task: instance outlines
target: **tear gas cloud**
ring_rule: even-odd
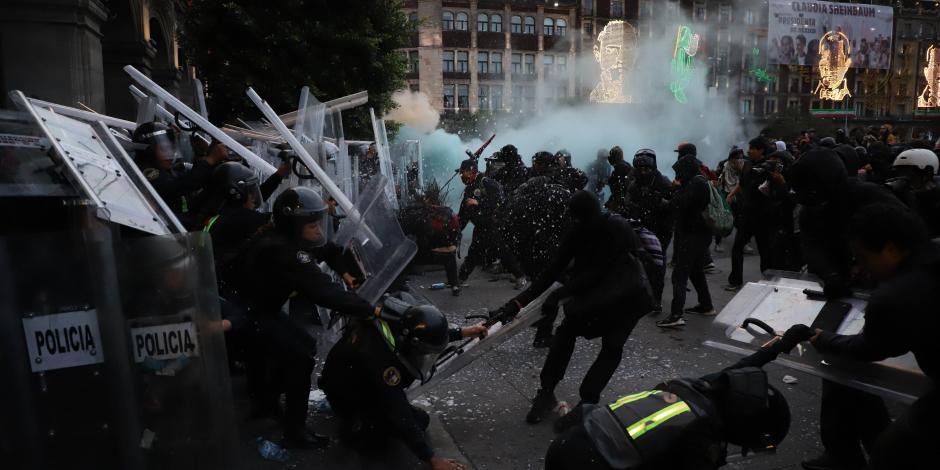
[[[719,94],[707,84],[708,54],[714,54],[714,45],[704,45],[705,30],[692,30],[703,37],[702,45],[694,58],[694,71],[686,89],[687,103],[679,104],[669,89],[669,82],[673,80],[671,62],[676,42],[676,31],[680,24],[690,24],[678,17],[653,27],[653,31],[663,31],[658,37],[638,39],[636,65],[626,72],[625,94],[633,97],[631,104],[612,104],[594,103],[545,105],[541,114],[534,114],[521,125],[511,126],[508,119],[498,120],[492,129],[481,129],[480,134],[496,133],[496,137],[483,154],[487,157],[506,144],[515,144],[527,165],[535,152],[542,150],[554,152],[566,148],[572,155],[574,165],[583,169],[596,159],[598,150],[620,145],[629,162],[635,150],[648,147],[656,151],[659,169],[668,176],[672,175],[671,165],[675,162],[676,155],[673,151],[680,142],[691,142],[697,146],[700,160],[711,166],[725,158],[732,145],[740,146],[757,130],[741,118],[729,101],[729,96],[736,97],[737,93],[732,88]],[[404,125],[398,135],[398,139],[416,139],[421,140],[427,178],[433,177],[442,183],[452,176],[460,161],[466,158],[465,150],[475,151],[483,142],[478,138],[465,139],[440,129],[425,134],[411,125]],[[586,87],[596,83],[599,72],[594,56],[587,50],[573,64],[575,76],[580,77]],[[562,83],[547,81],[538,92],[538,96],[550,96]]]
[[[409,90],[401,90],[393,94],[392,99],[396,106],[390,113],[385,116],[385,119],[395,121],[407,126],[420,133],[430,133],[436,128],[439,122],[440,118],[439,112],[432,107],[426,94],[418,92],[413,92]]]

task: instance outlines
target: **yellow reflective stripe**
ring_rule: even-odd
[[[609,408],[613,411],[622,406],[629,403],[654,395],[661,393],[661,391],[657,390],[648,391],[626,396],[619,399],[615,402],[609,405]]]
[[[648,431],[655,428],[662,423],[680,414],[691,411],[688,405],[683,401],[669,406],[635,423],[626,429],[633,440],[638,438]]]
[[[216,222],[220,216],[221,215],[217,215],[209,219],[203,230],[205,232],[210,232],[212,227]]]
[[[384,338],[389,345],[394,349],[396,346],[396,342],[394,336],[391,332],[390,328],[386,321],[379,319],[377,320],[380,326],[380,330]]]

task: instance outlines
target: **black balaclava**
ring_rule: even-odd
[[[572,195],[569,201],[569,213],[576,223],[586,225],[592,225],[601,219],[602,214],[600,204],[595,194],[585,190],[579,190]]]
[[[691,179],[700,174],[701,174],[701,167],[697,158],[691,155],[687,155],[678,159],[672,167],[675,173],[676,178],[684,185],[689,183]]]
[[[861,166],[861,161],[854,147],[846,144],[841,144],[834,149],[843,162],[846,168],[847,174],[850,177],[856,177]]]
[[[848,175],[846,168],[840,157],[832,150],[820,147],[812,150],[803,155],[791,168],[788,177],[792,190],[796,193],[798,202],[808,206],[818,206],[830,201],[835,198],[845,195],[848,183],[847,181]]]

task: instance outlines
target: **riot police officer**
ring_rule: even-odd
[[[175,131],[164,123],[155,121],[142,124],[133,132],[133,141],[139,148],[136,152],[136,162],[144,176],[167,205],[180,219],[182,223],[188,227],[197,226],[201,221],[192,220],[190,216],[192,198],[194,194],[206,186],[211,175],[212,167],[225,160],[225,153],[210,151],[207,156],[194,162],[191,168],[176,163],[176,148]]]
[[[487,176],[492,178],[502,186],[503,192],[506,198],[511,200],[512,196],[516,189],[524,183],[528,177],[528,169],[524,164],[515,146],[510,144],[503,147],[491,157],[487,158],[488,166]]]
[[[689,470],[716,469],[724,464],[727,451],[726,442],[741,446],[743,451],[758,451],[776,447],[789,432],[790,414],[786,400],[778,390],[768,383],[766,373],[759,368],[813,335],[812,329],[801,325],[792,328],[774,342],[720,372],[693,379],[674,379],[658,385],[652,390],[623,396],[605,406],[593,406],[584,409],[583,420],[569,420],[572,426],[552,443],[546,455],[546,469],[602,469]]]
[[[346,330],[341,340],[330,350],[319,383],[336,415],[342,418],[347,432],[353,437],[361,437],[370,444],[377,440],[395,436],[402,440],[420,460],[430,463],[433,469],[464,469],[463,465],[436,455],[426,441],[425,432],[429,424],[429,417],[426,412],[411,405],[405,392],[415,380],[428,381],[435,362],[448,343],[466,337],[485,336],[487,329],[481,325],[458,329],[450,329],[445,316],[433,305],[411,306],[399,316],[388,309],[380,317],[354,321]]]
[[[460,284],[465,283],[474,269],[484,262],[488,250],[497,253],[504,266],[515,278],[516,288],[523,288],[528,282],[518,265],[516,259],[503,240],[500,226],[504,197],[501,186],[493,179],[480,174],[477,168],[478,162],[474,159],[467,159],[462,162],[458,171],[465,188],[458,216],[461,232],[469,222],[474,224],[472,239],[466,258],[459,271]]]
[[[378,314],[381,310],[353,293],[345,291],[317,267],[317,260],[325,261],[335,272],[341,273],[348,285],[354,286],[352,271],[340,248],[326,240],[323,227],[328,206],[316,191],[305,187],[293,187],[280,194],[273,205],[274,229],[257,237],[240,257],[238,282],[236,296],[247,309],[254,341],[253,362],[248,365],[250,391],[256,411],[262,415],[276,407],[278,393],[261,379],[270,361],[283,370],[285,395],[284,444],[289,447],[315,447],[325,444],[325,439],[309,434],[305,428],[309,393],[316,349],[315,340],[280,311],[283,304],[295,293],[311,303],[351,317],[369,318]]]
[[[898,155],[893,164],[893,168],[896,175],[884,183],[903,202],[920,216],[927,225],[930,236],[935,237],[940,236],[940,189],[934,179],[940,167],[940,163],[935,153],[926,149],[910,149],[902,152]]]
[[[581,170],[573,166],[571,160],[571,154],[566,149],[562,149],[555,154],[558,164],[557,177],[559,183],[566,187],[569,191],[574,192],[585,188],[588,182],[588,176]]]
[[[607,181],[611,193],[605,206],[608,210],[620,214],[625,213],[629,199],[629,189],[634,180],[633,167],[624,160],[623,150],[618,146],[614,146],[610,151],[608,155],[608,161],[613,169]]]

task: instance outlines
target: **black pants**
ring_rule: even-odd
[[[312,373],[315,365],[316,341],[301,327],[292,322],[285,314],[279,313],[260,315],[250,321],[253,339],[253,345],[248,362],[248,380],[249,392],[255,406],[269,409],[277,406],[278,398],[282,389],[285,395],[284,430],[287,435],[296,435],[305,429]]]
[[[940,389],[934,388],[918,400],[880,435],[871,456],[870,467],[874,470],[901,469],[934,469],[940,461],[940,449],[936,441],[936,424],[940,418]]]
[[[687,282],[691,280],[698,296],[698,304],[707,307],[713,306],[704,271],[706,264],[706,251],[711,244],[712,236],[708,231],[700,233],[684,234],[680,237],[677,237],[674,256],[675,265],[672,274],[673,298],[671,308],[671,314],[675,316],[682,316],[685,307]]]
[[[605,312],[587,312],[579,315],[602,315],[612,317],[616,315],[624,315],[623,319],[603,321],[599,319],[599,323],[607,326],[605,334],[600,335],[602,343],[600,352],[583,379],[579,391],[582,402],[595,404],[599,402],[601,393],[620,364],[624,345],[637,322],[637,318],[623,307],[616,308],[612,307]],[[583,318],[574,319],[567,317],[556,330],[555,336],[540,375],[541,389],[546,390],[554,390],[558,383],[563,379],[573,352],[577,337],[587,335],[595,337],[586,331],[599,327],[589,327]]]
[[[412,261],[413,264],[430,264],[443,266],[446,274],[447,283],[452,286],[459,284],[457,261],[457,252],[448,253],[426,252],[421,254]]]
[[[488,251],[495,252],[502,262],[504,267],[513,275],[517,277],[524,276],[515,257],[496,228],[489,228],[485,229],[474,228],[473,237],[464,262],[461,266],[459,272],[459,279],[466,280],[476,267],[486,262],[486,256]]]
[[[612,469],[598,451],[590,438],[587,434],[583,425],[579,425],[567,431],[552,442],[545,456],[545,470],[607,470]]]
[[[772,257],[772,252],[770,244],[770,233],[764,222],[757,214],[747,213],[742,213],[736,221],[736,232],[732,248],[731,265],[731,271],[728,278],[728,283],[732,285],[743,285],[743,267],[744,247],[752,237],[756,240],[757,250],[760,257],[760,268],[762,272],[768,268]]]
[[[890,424],[890,419],[884,403],[880,397],[827,380],[823,380],[820,413],[820,428],[821,440],[828,454],[847,464],[863,466],[865,461],[860,445],[870,454],[873,452],[876,440],[881,432]]]

